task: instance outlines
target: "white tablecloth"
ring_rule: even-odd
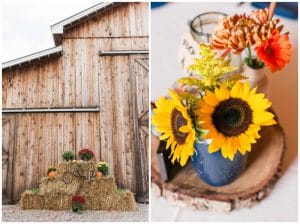
[[[273,103],[273,107],[285,132],[287,149],[285,154],[283,167],[284,173],[277,183],[274,189],[268,197],[250,209],[248,208],[236,210],[228,214],[218,213],[213,213],[205,211],[194,211],[173,206],[167,201],[152,194],[151,201],[151,217],[152,221],[278,221],[296,221],[298,208],[298,180],[297,182],[298,171],[297,167],[298,161],[297,156],[298,136],[297,129],[298,101],[297,97],[298,51],[298,34],[297,29],[298,25],[297,21],[279,17],[285,26],[285,31],[290,32],[290,37],[293,48],[291,63],[286,66],[282,71],[269,75],[269,98]],[[172,85],[175,80],[182,76],[177,60],[178,49],[180,42],[182,36],[189,31],[187,22],[199,14],[210,11],[220,11],[230,15],[236,12],[249,12],[254,9],[248,2],[239,7],[237,3],[170,3],[165,6],[152,10],[151,27],[151,97],[154,101],[158,96],[167,94],[167,89]]]

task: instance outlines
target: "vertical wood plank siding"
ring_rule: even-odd
[[[100,106],[101,113],[47,113],[3,114],[3,144],[2,148],[3,161],[2,170],[3,174],[2,185],[4,199],[8,202],[16,202],[25,189],[37,187],[39,179],[45,176],[48,166],[62,162],[62,152],[68,150],[76,152],[84,146],[95,150],[96,160],[107,160],[110,166],[110,174],[116,178],[118,186],[127,188],[135,193],[139,193],[137,186],[142,186],[145,192],[148,172],[144,166],[148,163],[146,156],[143,162],[137,160],[137,148],[136,139],[139,134],[133,131],[137,121],[137,115],[148,106],[148,76],[143,80],[138,77],[145,75],[142,71],[136,69],[132,72],[134,60],[129,56],[99,56],[99,50],[148,50],[148,3],[125,3],[101,13],[73,27],[66,27],[63,34],[62,55],[39,61],[26,66],[3,70],[2,83],[2,108],[77,107]],[[134,94],[144,97],[144,102],[132,98]],[[132,86],[132,79],[136,79],[136,85]],[[136,109],[136,104],[140,105]]]

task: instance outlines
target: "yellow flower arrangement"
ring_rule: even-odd
[[[180,86],[175,91],[169,90],[170,98],[160,97],[155,103],[157,108],[153,110],[152,122],[157,131],[161,133],[160,140],[166,140],[166,149],[171,148],[171,152],[172,162],[179,161],[182,167],[187,163],[189,157],[193,156],[195,152],[194,143],[210,139],[211,141],[208,148],[208,153],[213,153],[221,150],[222,157],[233,160],[238,150],[243,156],[247,152],[251,152],[251,144],[256,143],[256,140],[260,138],[259,132],[262,126],[274,125],[276,122],[272,113],[267,111],[271,106],[271,102],[265,98],[264,94],[256,93],[256,88],[251,90],[248,82],[242,83],[244,76],[240,74],[224,76],[237,68],[230,65],[230,60],[226,60],[223,56],[217,58],[216,55],[208,45],[200,44],[200,51],[201,57],[194,60],[194,64],[188,68],[197,73],[200,77],[185,77],[178,80]]]

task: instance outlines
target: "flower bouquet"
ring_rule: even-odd
[[[78,195],[74,195],[72,198],[72,211],[77,213],[81,213],[82,209],[83,211],[83,206],[85,203],[85,198],[82,196]]]
[[[75,157],[75,155],[73,151],[64,151],[62,156],[64,160],[68,162],[69,161],[73,160]]]
[[[101,173],[101,177],[102,175],[105,176],[108,174],[108,167],[109,169],[108,163],[104,161],[100,161],[96,166],[98,171]]]
[[[82,159],[80,160],[84,160],[87,161],[93,158],[94,156],[94,152],[92,150],[85,148],[83,149],[82,149],[78,152],[78,156]]]
[[[272,18],[276,3],[271,3],[270,8],[260,9],[252,12],[248,15],[244,14],[234,14],[236,15],[226,17],[220,20],[212,39],[212,46],[214,49],[223,50],[225,55],[229,54],[232,50],[236,54],[240,54],[246,50],[248,55],[248,56],[244,58],[244,73],[249,80],[251,88],[259,85],[265,85],[265,87],[259,87],[259,91],[266,93],[267,80],[263,70],[265,65],[270,69],[272,73],[282,69],[290,61],[291,55],[291,44],[289,40],[289,33],[281,33],[284,27],[283,25],[279,25],[280,21],[278,18],[274,19]]]
[[[202,44],[200,47],[200,57],[195,59],[193,64],[188,68],[198,73],[199,77],[185,77],[178,80],[178,87],[169,90],[169,97],[160,97],[155,103],[156,107],[153,111],[152,122],[156,130],[161,133],[160,140],[166,141],[166,150],[170,150],[170,157],[172,162],[178,161],[181,166],[185,166],[191,157],[193,166],[199,177],[205,182],[214,186],[220,186],[228,184],[235,180],[242,172],[246,166],[247,156],[251,151],[251,147],[260,137],[260,131],[262,126],[268,126],[276,124],[273,113],[269,110],[271,106],[271,102],[261,93],[257,93],[257,87],[251,89],[243,74],[237,74],[228,77],[227,74],[236,69],[224,55],[219,58],[210,46]]]

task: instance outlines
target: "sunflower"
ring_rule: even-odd
[[[174,91],[171,90],[169,91],[170,97],[169,99],[161,97],[156,101],[157,108],[153,110],[154,114],[152,117],[152,122],[155,126],[156,130],[161,133],[160,140],[167,140],[166,149],[171,148],[172,163],[179,161],[181,166],[185,165],[189,157],[193,155],[194,151],[195,131],[192,124],[192,121],[188,113],[188,108],[182,104],[178,96]]]
[[[203,121],[202,128],[210,131],[203,139],[213,139],[208,149],[209,153],[212,153],[221,150],[223,157],[233,160],[237,151],[244,155],[247,151],[251,152],[251,143],[255,143],[256,139],[260,138],[259,131],[261,126],[266,126],[276,124],[276,122],[272,113],[265,111],[271,106],[271,102],[268,99],[264,98],[264,94],[256,94],[256,88],[250,90],[249,83],[243,83],[239,81],[230,90],[222,85],[218,88],[215,88],[215,92],[206,91],[206,95],[202,99],[200,103],[200,107],[196,112],[200,120]]]
[[[264,62],[270,69],[273,73],[274,72],[281,69],[290,61],[291,55],[291,43],[290,43],[288,34],[284,34],[280,36],[279,32],[274,31],[269,39],[263,42],[261,42],[263,43],[254,49],[257,53],[258,58]]]

